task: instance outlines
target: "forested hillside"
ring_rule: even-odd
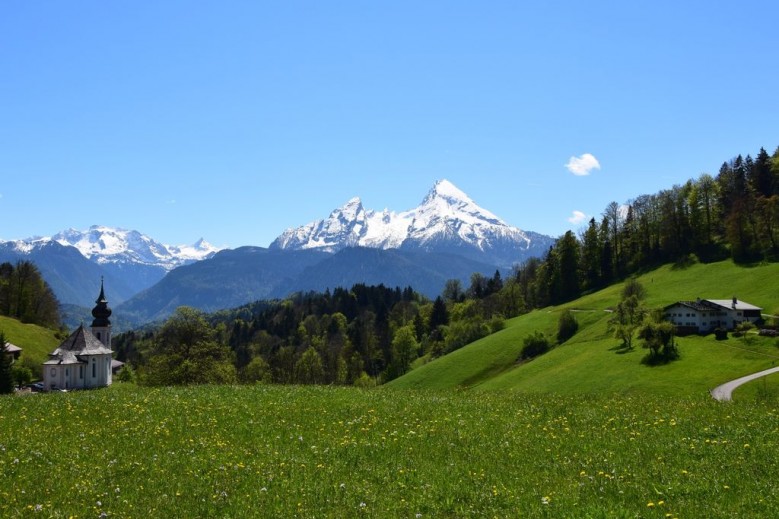
[[[606,286],[615,281],[666,263],[687,263],[697,260],[708,262],[732,257],[737,263],[779,260],[779,147],[771,158],[762,147],[756,158],[739,156],[723,164],[717,177],[706,174],[654,194],[640,196],[623,204],[611,202],[605,209],[599,222],[594,217],[578,237],[571,230],[561,237],[543,259],[530,260],[520,267],[517,274],[527,306],[538,308],[571,300],[584,293]]]
[[[10,263],[0,263],[0,315],[14,318],[24,323],[35,324],[56,330],[60,324],[59,303],[48,283],[43,278],[39,270],[31,261],[19,261],[14,265]]]
[[[439,355],[459,348],[501,328],[504,315],[518,315],[525,309],[518,305],[519,294],[513,281],[504,283],[497,271],[491,279],[474,273],[470,288],[464,290],[456,280],[447,285],[447,301],[440,297],[431,302],[410,288],[356,285],[349,289],[337,289],[332,292],[299,294],[282,301],[262,302],[210,315],[201,314],[193,309],[181,309],[158,330],[126,333],[115,337],[114,347],[120,360],[128,361],[138,368],[142,381],[165,383],[155,372],[162,362],[174,383],[209,382],[200,378],[217,364],[220,372],[233,370],[233,378],[245,382],[370,384],[395,378],[409,370],[412,362],[424,354]],[[197,362],[190,348],[187,353],[169,340],[172,334],[181,338],[184,327],[189,329],[183,342],[211,344],[210,354],[201,355],[202,363],[191,376],[184,374],[169,374],[186,361]],[[229,347],[227,354],[221,347]]]

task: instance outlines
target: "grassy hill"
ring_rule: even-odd
[[[646,351],[638,347],[627,353],[617,351],[618,342],[607,332],[608,309],[618,303],[622,286],[618,284],[564,305],[540,310],[508,321],[505,329],[434,361],[423,365],[388,385],[397,388],[434,388],[477,387],[481,389],[511,389],[524,392],[585,393],[631,393],[640,391],[664,395],[702,394],[725,381],[772,366],[779,361],[779,342],[775,339],[753,337],[751,344],[732,337],[725,341],[715,341],[713,336],[678,338],[681,359],[666,366],[648,367],[640,362]],[[646,305],[651,308],[664,306],[679,300],[702,298],[727,299],[735,295],[775,315],[779,312],[779,264],[742,267],[727,261],[707,265],[697,264],[681,269],[668,265],[637,278],[647,289]],[[537,329],[553,337],[561,311],[573,309],[581,328],[575,337],[545,355],[524,364],[516,363],[525,337]]]
[[[7,341],[18,346],[23,349],[22,354],[22,359],[27,358],[31,364],[38,365],[42,363],[47,357],[47,355],[57,347],[61,341],[56,336],[56,332],[52,330],[31,324],[24,324],[17,320],[8,317],[0,316],[0,329],[5,335]]]

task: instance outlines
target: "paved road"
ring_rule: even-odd
[[[730,401],[731,399],[732,391],[743,384],[758,378],[774,373],[779,372],[779,367],[775,367],[763,371],[742,377],[719,386],[710,391],[713,398],[719,401]]]

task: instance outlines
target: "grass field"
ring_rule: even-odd
[[[209,387],[149,389],[119,384],[103,390],[0,398],[0,516],[5,517],[562,517],[768,517],[779,515],[779,496],[775,491],[779,419],[774,403],[721,404],[704,397],[529,395],[511,392],[362,390],[350,388],[300,387]]]
[[[725,341],[716,341],[712,336],[679,338],[678,343],[682,359],[664,366],[648,367],[640,362],[646,351],[637,346],[633,351],[624,353],[618,350],[619,342],[608,334],[607,325],[610,315],[606,310],[617,305],[622,285],[616,285],[561,306],[543,309],[508,321],[505,329],[441,358],[417,367],[407,375],[389,383],[392,388],[455,388],[510,389],[533,393],[580,394],[646,392],[663,396],[704,395],[720,383],[773,366],[779,361],[779,340],[755,337],[750,343],[732,337]],[[774,314],[779,306],[779,264],[750,267],[735,266],[731,261],[707,265],[697,264],[683,270],[667,266],[638,278],[647,290],[646,306],[652,308],[698,297],[727,299],[735,295]],[[581,328],[577,335],[563,345],[530,362],[517,364],[524,338],[537,329],[554,337],[560,313],[565,309],[573,309]],[[740,391],[735,397],[753,397],[756,392]]]
[[[61,342],[55,335],[55,331],[30,324],[24,324],[14,319],[2,316],[0,316],[0,329],[5,335],[7,341],[23,348],[22,355],[30,358],[36,364],[42,363],[47,357],[49,353],[55,349]]]

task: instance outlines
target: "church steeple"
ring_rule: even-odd
[[[108,303],[104,293],[103,280],[101,276],[101,287],[99,296],[95,302],[96,304],[92,311],[94,319],[91,326],[92,332],[103,344],[109,348],[111,347],[111,323],[109,319],[113,311],[108,307]]]

